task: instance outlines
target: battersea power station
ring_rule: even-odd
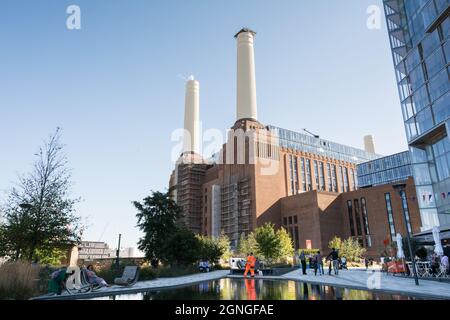
[[[328,251],[328,243],[336,236],[343,238],[354,237],[366,248],[368,256],[378,256],[386,240],[393,241],[397,233],[405,234],[407,227],[413,234],[422,231],[414,182],[408,170],[408,162],[397,164],[376,154],[372,145],[363,150],[325,140],[318,136],[295,132],[258,122],[255,70],[254,45],[256,33],[246,27],[235,35],[237,46],[237,78],[236,121],[228,132],[227,139],[220,151],[213,159],[206,161],[200,154],[199,129],[200,115],[200,83],[192,78],[187,81],[186,88],[183,151],[170,178],[169,188],[171,197],[182,207],[188,227],[194,232],[215,237],[223,233],[229,237],[233,246],[237,245],[242,234],[247,234],[267,222],[271,222],[278,228],[284,227],[289,233],[296,249],[317,249]],[[388,176],[383,182],[358,187],[358,171],[382,168],[384,162]],[[404,197],[393,188],[397,182],[405,185]],[[405,211],[407,215],[406,221],[402,216]]]

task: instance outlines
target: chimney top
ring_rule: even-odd
[[[239,34],[243,33],[247,33],[248,32],[252,34],[254,37],[256,34],[256,32],[248,28],[245,27],[241,29],[234,37],[236,38],[240,35]]]

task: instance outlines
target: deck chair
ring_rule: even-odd
[[[66,282],[66,291],[70,294],[80,293],[84,293],[88,292],[92,289],[92,285],[88,283],[83,283],[82,278],[82,272],[80,268],[78,267],[69,267],[67,272],[72,273],[68,278]]]
[[[114,280],[115,285],[126,286],[131,286],[135,284],[138,280],[139,276],[139,268],[136,266],[126,266],[121,277]]]
[[[97,284],[93,284],[89,282],[87,274],[87,269],[85,268],[81,268],[80,273],[80,281],[82,286],[82,290],[85,290],[85,292],[94,291],[95,291],[101,288],[101,286]]]

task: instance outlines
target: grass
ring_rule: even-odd
[[[0,266],[0,299],[5,300],[23,300],[31,298],[39,293],[39,267],[33,266],[28,262],[9,262],[5,263]]]

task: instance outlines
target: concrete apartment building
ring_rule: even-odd
[[[199,121],[199,83],[191,78],[186,84],[185,127],[188,139],[185,136],[183,152],[170,178],[171,196],[183,209],[189,227],[193,232],[218,237],[223,231],[236,247],[241,234],[247,234],[267,222],[273,223],[277,228],[285,227],[291,235],[296,248],[315,248],[328,251],[328,243],[335,236],[346,238],[352,236],[359,239],[372,255],[378,255],[384,240],[390,236],[390,227],[385,198],[385,193],[393,193],[390,205],[397,215],[401,213],[401,200],[396,198],[391,184],[369,189],[358,190],[357,165],[381,158],[381,156],[374,153],[325,140],[317,136],[300,133],[260,123],[257,119],[256,88],[254,56],[255,32],[243,28],[236,36],[237,42],[237,96],[236,119],[221,150],[213,163],[204,161],[198,151],[199,141],[197,125]],[[414,230],[420,230],[420,219],[417,208],[410,197],[408,203]],[[397,231],[404,234],[399,217],[393,220]],[[407,179],[408,193],[415,187],[412,179]],[[350,214],[349,201],[352,205]]]

